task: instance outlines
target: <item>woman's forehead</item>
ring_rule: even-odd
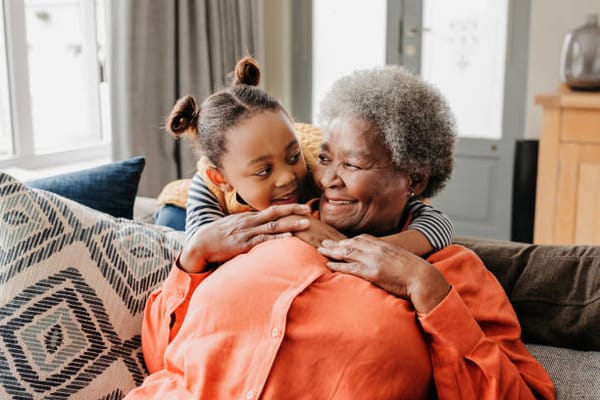
[[[345,151],[365,156],[376,153],[378,157],[383,149],[387,154],[387,148],[381,136],[375,127],[370,123],[364,119],[352,116],[336,117],[324,130],[322,146],[323,150],[336,151]]]
[[[367,133],[374,130],[373,124],[363,118],[349,114],[345,115],[341,115],[334,118],[327,125],[325,129],[325,134],[331,133],[340,130],[351,130],[357,132],[362,132]]]

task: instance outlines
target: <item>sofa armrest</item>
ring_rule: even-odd
[[[455,242],[473,250],[483,261],[486,266],[497,278],[505,290],[519,318],[525,342],[584,350],[600,351],[600,271],[600,246],[577,246],[535,245],[504,241],[462,237],[457,237]]]

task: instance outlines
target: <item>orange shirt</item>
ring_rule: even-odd
[[[435,389],[440,399],[474,399],[535,398],[533,393],[542,398],[553,398],[553,386],[546,372],[527,351],[520,339],[520,330],[516,316],[500,285],[472,252],[459,246],[451,246],[434,254],[429,260],[444,274],[453,287],[445,299],[427,315],[416,315],[409,302],[392,296],[363,279],[329,271],[323,258],[310,246],[295,238],[267,241],[225,264],[212,274],[187,274],[174,266],[167,280],[148,300],[141,339],[150,374],[141,387],[128,394],[128,399],[204,399],[257,398],[414,399],[435,398]],[[172,313],[176,321],[170,329]]]

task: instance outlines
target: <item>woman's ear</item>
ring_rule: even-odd
[[[208,167],[206,170],[206,175],[210,181],[222,191],[225,192],[229,191],[233,189],[231,185],[227,182],[225,178],[217,168],[213,167]]]
[[[409,188],[413,194],[413,196],[417,196],[421,194],[425,189],[428,185],[429,177],[428,175],[424,176],[421,175],[417,176],[411,176],[410,178],[411,182]]]

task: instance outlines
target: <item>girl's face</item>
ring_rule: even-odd
[[[222,168],[218,171],[223,175],[225,183],[236,189],[238,194],[253,208],[257,210],[262,210],[272,205],[294,203],[299,201],[307,173],[306,165],[291,122],[287,116],[281,111],[274,112],[266,111],[251,116],[230,130],[227,134],[226,144],[227,152],[221,159]]]
[[[315,181],[322,191],[320,206],[320,219],[341,231],[351,234],[357,233],[386,234],[397,229],[412,190],[412,182],[408,174],[394,168],[389,151],[384,145],[379,135],[374,135],[368,123],[361,119],[347,117],[335,119],[324,132],[324,138],[319,156],[319,161],[313,173]]]

